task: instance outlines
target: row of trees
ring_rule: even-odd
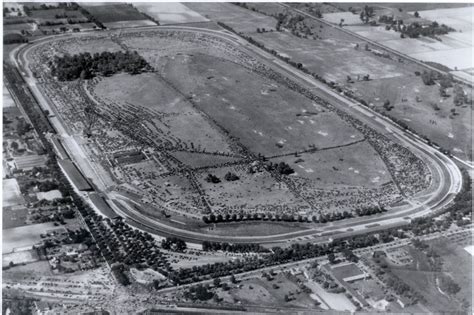
[[[220,250],[228,252],[248,253],[251,252],[268,252],[268,250],[258,244],[230,244],[226,242],[220,243],[222,242],[217,242],[203,241],[202,246],[204,251],[218,251]]]
[[[354,217],[353,213],[346,211],[340,212],[322,213],[318,215],[314,215],[310,218],[306,216],[286,214],[255,213],[250,214],[246,213],[238,214],[235,213],[231,214],[212,214],[202,217],[203,222],[208,223],[234,222],[247,221],[261,221],[259,220],[268,221],[298,222],[302,223],[306,222],[323,223],[331,222]],[[374,207],[360,208],[355,210],[355,214],[358,216],[367,216],[385,212],[387,211],[384,207],[378,206],[380,207]]]
[[[132,52],[127,51],[125,52],[120,51],[116,52],[108,52],[96,53],[92,55],[89,53],[82,53],[71,56],[67,54],[61,57],[57,56],[50,63],[51,71],[52,75],[57,77],[61,81],[68,81],[75,80],[79,78],[84,79],[89,79],[98,75],[109,76],[122,71],[132,74],[138,74],[144,71],[151,70],[149,65],[136,51]]]

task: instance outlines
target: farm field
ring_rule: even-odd
[[[416,38],[409,38],[399,39],[399,33],[392,31],[387,31],[384,27],[358,26],[347,26],[346,28],[360,35],[381,43],[386,46],[401,52],[419,60],[441,64],[453,70],[459,70],[470,69],[474,67],[471,56],[473,44],[472,39],[472,31],[473,23],[471,17],[474,12],[474,6],[467,6],[463,7],[419,11],[422,20],[433,21],[452,27],[456,30],[447,34],[439,36],[440,41],[426,37]]]
[[[18,24],[7,24],[3,25],[3,33],[6,34],[16,33],[20,34],[23,30],[28,31],[33,31],[35,27],[36,26],[32,23],[20,23]]]
[[[159,21],[160,25],[204,22],[209,20],[198,13],[190,9],[186,4],[166,2],[168,3],[158,3],[134,2],[133,6],[137,8],[139,11],[144,13]]]
[[[343,20],[344,25],[355,25],[362,24],[362,22],[359,16],[359,14],[354,14],[351,12],[335,12],[333,13],[324,13],[323,16],[324,20],[334,24],[338,24]]]
[[[3,244],[2,253],[5,254],[12,252],[16,249],[20,249],[30,247],[42,241],[40,235],[47,232],[55,230],[61,231],[66,229],[64,227],[60,227],[54,226],[53,222],[46,223],[36,224],[8,229],[3,230]]]
[[[324,38],[318,40],[299,38],[287,32],[274,32],[268,33],[253,34],[253,37],[270,49],[274,49],[282,55],[288,57],[297,62],[301,62],[306,68],[312,72],[318,73],[328,80],[339,82],[345,82],[348,74],[355,79],[359,76],[363,76],[369,73],[371,78],[377,79],[397,77],[403,75],[399,67],[398,63],[387,63],[386,59],[376,57],[362,49],[358,50],[354,49],[357,40],[345,38],[346,34],[340,39],[330,38],[332,37],[319,34]]]
[[[144,26],[155,25],[155,23],[151,21],[130,4],[118,3],[113,4],[95,5],[90,5],[87,3],[80,4],[93,16],[100,22],[104,24],[108,28],[119,28],[124,26],[131,27]],[[124,22],[131,21],[131,26]]]
[[[10,262],[14,262],[12,263],[17,264],[29,263],[37,261],[39,259],[37,254],[35,250],[23,250],[25,251],[14,252],[7,254],[2,255],[2,266],[6,266],[10,264]]]
[[[84,21],[88,19],[78,10],[73,11],[71,10],[67,10],[63,8],[56,8],[58,9],[36,10],[31,10],[29,16],[32,18],[41,22],[44,21],[61,21],[67,19],[79,20]],[[61,18],[56,17],[61,15]]]
[[[232,27],[238,32],[251,33],[256,33],[257,28],[268,30],[275,30],[276,24],[276,19],[262,15],[229,3],[194,3],[190,2],[185,5],[208,19],[222,22]]]
[[[2,185],[4,186],[2,187],[3,197],[2,206],[5,207],[11,206],[20,205],[24,203],[24,200],[21,194],[20,189],[18,183],[16,179],[12,178],[13,179],[4,179]]]

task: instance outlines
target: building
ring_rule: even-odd
[[[145,159],[146,158],[144,154],[140,151],[136,150],[131,150],[133,151],[121,152],[117,152],[113,154],[113,158],[112,158],[115,163],[115,165],[126,164],[130,164],[137,163]]]
[[[93,189],[92,187],[73,162],[69,160],[59,160],[58,163],[64,174],[77,190],[82,191],[92,191]]]
[[[353,263],[348,263],[350,264],[345,264],[336,266],[331,268],[332,273],[339,279],[345,282],[352,282],[364,279],[369,277],[369,275],[360,269],[357,265]]]
[[[24,156],[16,157],[13,158],[15,167],[17,170],[26,171],[32,170],[35,167],[45,167],[48,159],[49,158],[45,155],[38,155],[34,154],[36,155],[28,155]]]

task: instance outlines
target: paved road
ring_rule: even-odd
[[[275,69],[302,85],[309,88],[324,99],[362,121],[385,133],[390,133],[418,155],[429,161],[433,171],[439,176],[439,185],[431,195],[422,202],[414,202],[408,207],[395,213],[391,212],[368,218],[358,218],[329,224],[323,227],[276,235],[260,236],[241,236],[237,237],[227,236],[210,235],[203,232],[195,232],[175,227],[148,217],[128,206],[123,209],[114,208],[119,214],[127,218],[129,223],[138,228],[159,234],[179,236],[191,242],[198,242],[203,240],[256,243],[280,243],[288,240],[293,241],[301,241],[301,237],[311,237],[313,241],[327,239],[329,235],[351,235],[386,228],[391,226],[405,224],[412,218],[428,214],[441,209],[451,202],[455,195],[461,188],[462,177],[459,169],[453,161],[427,144],[421,139],[401,129],[387,118],[362,106],[345,97],[338,94],[310,76],[299,71],[268,53],[250,44],[241,38],[226,31],[219,31],[186,27],[167,26],[156,29],[164,29],[203,33],[218,37],[231,43]],[[32,90],[40,102],[47,102],[37,85],[28,67],[19,67],[27,71],[27,74],[21,71],[33,88]],[[25,66],[28,59],[25,55],[36,43],[27,46],[16,55],[16,51],[12,52],[11,58]],[[82,163],[81,167],[93,169],[81,170],[88,174],[96,173],[89,163]],[[109,192],[108,197],[116,200],[125,199],[121,195]],[[57,130],[67,132],[68,127],[58,126]],[[47,104],[43,104],[44,108],[55,108]],[[62,121],[58,119],[54,123],[63,125]],[[41,43],[52,39],[48,38],[37,42]],[[96,182],[102,182],[99,175]]]

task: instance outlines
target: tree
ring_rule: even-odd
[[[233,273],[230,278],[230,280],[233,284],[237,283],[237,281]]]
[[[439,92],[441,97],[446,97],[448,96],[446,92],[446,89],[444,87],[440,86],[439,88]]]
[[[199,300],[201,300],[203,301],[211,299],[214,295],[212,292],[208,291],[208,289],[204,286],[201,284],[200,284],[196,287],[195,288],[194,293],[194,297]]]
[[[207,182],[217,184],[215,183],[220,183],[221,181],[217,176],[210,174],[208,174],[208,175],[205,179]]]
[[[278,173],[284,175],[288,175],[294,173],[294,171],[288,164],[284,162],[280,162],[277,167],[277,169]]]
[[[17,142],[13,141],[10,146],[11,146],[12,149],[16,151],[18,150],[19,146],[19,144]]]
[[[220,278],[215,278],[213,281],[214,286],[216,287],[220,287],[221,283],[221,282]]]
[[[231,172],[228,172],[224,177],[225,180],[230,181],[234,181],[239,180],[239,177],[235,174]]]
[[[441,87],[445,89],[449,88],[453,86],[452,83],[453,79],[452,75],[448,74],[449,75],[442,75],[440,80],[439,82]]]
[[[328,259],[331,264],[334,264],[336,260],[334,253],[329,253],[328,255]]]
[[[425,69],[421,75],[422,80],[425,85],[432,85],[435,83],[434,81],[436,77],[436,73],[433,71],[426,71]]]
[[[414,16],[417,18],[421,17],[420,16],[418,11],[415,11]]]
[[[466,97],[465,93],[463,89],[460,85],[455,85],[453,89],[453,92],[454,96],[453,101],[454,105],[459,106],[465,103],[466,99]]]

